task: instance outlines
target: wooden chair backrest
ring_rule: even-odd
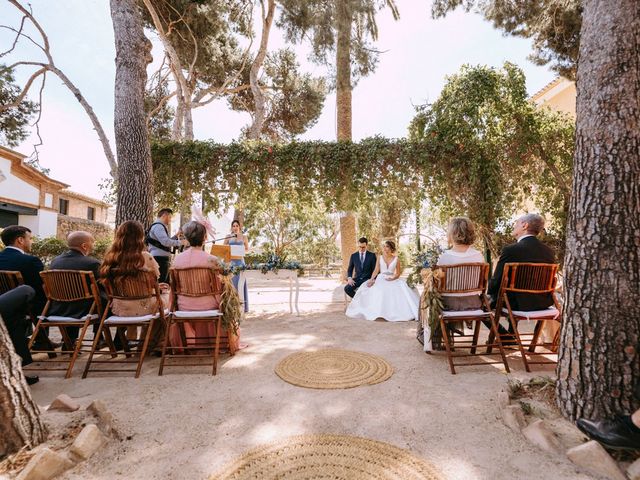
[[[195,267],[194,268],[178,269],[172,268],[170,271],[172,289],[175,295],[179,295],[191,297],[210,296],[217,296],[222,294],[222,284],[218,270],[209,268]]]
[[[225,262],[225,263],[229,263],[231,259],[231,247],[228,245],[215,245],[215,244],[211,246],[210,254],[215,256],[219,258]]]
[[[488,279],[489,264],[485,263],[469,263],[453,265],[438,266],[444,275],[440,283],[439,291],[441,294],[462,293],[482,293],[486,290]]]
[[[159,298],[159,291],[158,282],[153,272],[141,270],[132,274],[124,275],[118,275],[116,270],[111,277],[103,279],[103,283],[108,296],[114,299],[139,300],[155,297]]]
[[[94,298],[99,298],[98,291],[98,287],[92,271],[63,270],[48,270],[39,273],[43,281],[43,287],[48,299],[53,301],[64,302],[69,302]]]
[[[538,294],[554,293],[557,281],[558,264],[524,263],[507,263],[504,268],[501,286],[500,299],[507,292]]]
[[[0,294],[3,294],[19,286],[24,284],[24,281],[21,272],[17,271],[6,271],[0,270]]]

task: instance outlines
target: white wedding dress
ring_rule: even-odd
[[[353,299],[346,310],[346,316],[353,318],[359,318],[369,320],[375,320],[380,317],[391,322],[412,320],[418,318],[419,300],[418,294],[408,287],[405,280],[399,279],[390,281],[386,278],[394,276],[398,259],[397,255],[388,266],[381,254],[379,258],[380,266],[380,272],[374,284],[369,288],[366,282],[359,287]]]

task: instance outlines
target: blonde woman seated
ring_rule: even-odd
[[[471,246],[476,240],[475,226],[471,220],[465,217],[454,217],[450,222],[448,228],[448,240],[452,247],[444,252],[438,259],[437,264],[443,266],[470,263],[480,263],[485,261],[481,252],[475,249]],[[443,295],[443,309],[456,311],[473,310],[481,309],[481,302],[479,296],[474,293],[461,293],[459,294],[447,294]]]
[[[206,237],[206,230],[204,225],[195,221],[190,221],[182,227],[183,236],[189,243],[189,248],[175,257],[172,267],[176,269],[199,268],[214,268],[218,266],[218,258],[202,250]],[[177,309],[183,311],[197,311],[214,310],[219,308],[220,299],[213,296],[191,297],[179,295],[177,299]],[[199,338],[214,337],[215,331],[213,322],[209,323],[201,322],[184,322],[184,328],[188,346],[195,345]],[[169,333],[169,341],[171,346],[180,348],[183,344],[178,325],[173,324]],[[237,350],[239,338],[231,334],[229,340],[231,350]]]
[[[157,279],[160,274],[159,265],[146,249],[144,242],[144,230],[142,224],[136,221],[126,221],[119,226],[115,233],[114,240],[111,246],[105,255],[103,262],[100,268],[100,278],[106,278],[112,282],[117,282],[121,278],[134,274],[141,270],[152,272]],[[111,311],[118,316],[143,316],[157,312],[157,305],[155,297],[144,300],[130,300],[114,299],[111,305]],[[164,337],[165,326],[162,322],[156,321],[152,332],[149,345],[149,351],[158,347]],[[166,283],[159,284],[163,308],[167,308],[169,301],[169,287]],[[134,341],[137,337],[137,327],[127,327],[127,338]]]
[[[377,264],[370,280],[359,287],[346,312],[348,317],[372,320],[382,318],[388,321],[408,321],[418,318],[419,297],[417,293],[408,287],[406,281],[399,279],[402,269],[396,251],[395,243],[391,241],[386,241],[383,246],[383,253],[378,256]]]

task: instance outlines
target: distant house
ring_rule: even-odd
[[[110,204],[68,190],[69,185],[53,179],[31,166],[25,163],[25,156],[7,148],[0,146],[0,229],[9,225],[22,225],[27,227],[36,235],[40,237],[56,236],[64,239],[69,231],[81,229],[90,231],[98,237],[110,236],[113,230],[107,224],[107,214]]]
[[[576,117],[576,87],[574,82],[562,77],[558,77],[530,98],[537,106],[547,106],[553,110],[563,112],[574,118]]]

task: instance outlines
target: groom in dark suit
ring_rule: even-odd
[[[345,293],[353,298],[360,285],[370,279],[375,269],[377,259],[375,254],[367,250],[368,244],[367,238],[363,237],[359,239],[359,246],[358,251],[351,255],[347,275],[347,284],[344,288]]]

